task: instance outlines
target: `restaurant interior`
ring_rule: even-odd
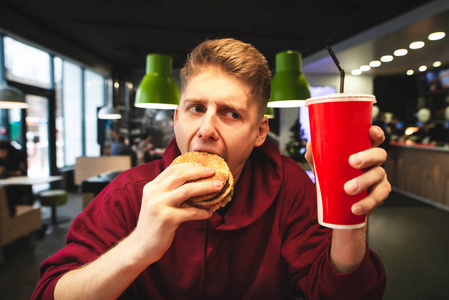
[[[387,274],[387,285],[383,299],[449,299],[449,35],[449,1],[385,1],[298,1],[291,0],[235,1],[161,1],[127,0],[106,1],[2,0],[0,4],[0,143],[7,142],[25,157],[23,173],[1,175],[0,183],[0,299],[29,299],[39,279],[39,267],[43,260],[62,248],[72,221],[108,183],[122,171],[158,158],[173,136],[173,115],[179,96],[179,74],[188,53],[197,44],[206,39],[232,37],[252,44],[265,55],[273,75],[272,96],[266,114],[269,118],[269,138],[277,143],[282,153],[298,161],[314,181],[313,173],[304,156],[306,142],[310,140],[309,116],[303,101],[307,98],[342,92],[375,95],[377,102],[373,105],[372,123],[381,126],[387,137],[383,146],[389,154],[384,166],[393,190],[384,204],[368,217],[368,245],[382,258]],[[295,57],[299,86],[291,87],[275,79],[286,53]],[[166,76],[168,94],[162,99],[147,85],[153,75],[158,72]],[[283,97],[287,88],[298,89],[294,97]],[[331,56],[326,46],[331,46],[340,66]]]

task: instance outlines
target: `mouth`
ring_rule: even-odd
[[[210,149],[194,149],[191,151],[196,152],[202,152],[212,154],[218,155],[218,156],[222,157],[221,155],[217,153]]]

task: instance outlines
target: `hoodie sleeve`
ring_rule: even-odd
[[[128,199],[139,199],[142,197],[136,194],[142,189],[130,189],[125,187],[117,188],[111,182],[94,200],[73,222],[67,236],[67,245],[43,262],[40,268],[40,279],[33,294],[32,299],[53,299],[53,293],[57,282],[65,273],[78,268],[95,260],[105,252],[113,247],[131,232],[137,222],[137,216],[140,206],[140,202],[136,201],[131,201]]]
[[[304,294],[307,299],[381,299],[385,288],[386,277],[384,268],[379,258],[371,249],[367,248],[366,254],[361,263],[356,269],[349,273],[339,274],[334,271],[329,258],[332,230],[321,226],[317,222],[315,187],[310,180],[303,180],[304,184],[298,184],[298,172],[305,173],[294,166],[285,168],[283,194],[288,204],[285,208],[287,216],[283,225],[284,232],[281,252],[284,260],[291,284],[298,294]],[[296,176],[289,173],[294,172]]]

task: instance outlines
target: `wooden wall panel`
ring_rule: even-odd
[[[388,158],[384,165],[390,182],[393,188],[426,200],[441,207],[449,209],[449,151],[439,148],[412,146],[399,146],[393,145],[389,147]]]

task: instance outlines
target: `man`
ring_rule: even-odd
[[[26,153],[17,149],[8,141],[0,141],[0,178],[7,178],[13,176],[17,176],[26,175],[27,169],[26,158]]]
[[[9,141],[3,140],[0,143],[0,178],[8,178],[10,177],[27,175],[27,156],[25,152],[16,148]],[[16,215],[16,206],[25,204],[28,205],[32,204],[33,194],[31,186],[13,185],[9,185],[5,187],[8,203],[9,214],[13,217]]]
[[[315,189],[305,172],[291,159],[281,156],[277,145],[265,140],[269,129],[264,113],[270,94],[270,73],[265,59],[253,46],[231,39],[205,41],[193,50],[181,72],[180,102],[174,116],[175,139],[168,145],[162,159],[125,171],[100,193],[92,203],[74,222],[67,238],[68,245],[43,263],[41,270],[42,277],[33,297],[59,299],[205,299],[289,299],[301,294],[310,299],[381,299],[385,283],[385,274],[380,260],[366,245],[365,228],[353,230],[331,230],[317,225]],[[169,165],[175,157],[188,151],[205,151],[218,154],[228,163],[236,182],[232,201],[216,213],[188,206],[185,202],[188,198],[220,191],[223,186],[218,182],[185,183],[192,180],[213,175],[214,170],[194,164]],[[361,176],[348,182],[344,190],[352,195],[370,187],[370,194],[352,207],[355,214],[371,213],[388,196],[390,186],[380,165],[387,157],[382,149],[374,148],[351,156],[350,163],[356,168],[371,168]],[[374,144],[379,144],[383,137],[380,129],[374,127],[369,131]]]
[[[130,145],[129,141],[130,140],[121,134],[117,134],[117,136],[114,142],[111,146],[110,151],[110,155],[127,155],[131,157],[131,161],[133,167],[137,165],[137,155],[134,151]]]

